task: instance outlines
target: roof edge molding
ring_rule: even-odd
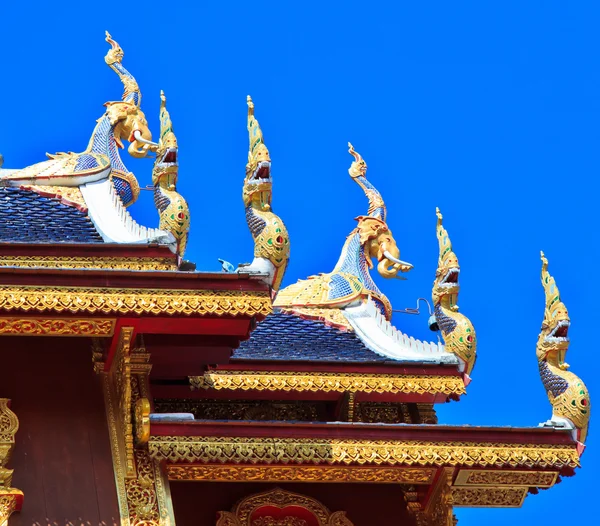
[[[365,303],[355,306],[346,307],[342,311],[357,335],[368,349],[380,355],[388,357],[398,361],[411,362],[445,364],[454,364],[463,368],[456,357],[452,354],[447,352],[441,343],[427,342],[418,340],[403,333],[395,327],[387,320],[373,300],[369,299]]]
[[[84,184],[80,188],[87,206],[89,216],[97,230],[105,242],[114,243],[156,243],[168,245],[174,253],[177,247],[177,242],[171,233],[158,229],[148,228],[137,223],[132,217],[123,204],[110,180],[105,180]]]

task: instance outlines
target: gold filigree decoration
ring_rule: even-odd
[[[436,472],[436,468],[392,468],[380,467],[372,468],[368,467],[310,466],[270,466],[200,465],[167,465],[167,476],[171,480],[227,482],[300,482],[355,483],[428,484],[432,482]]]
[[[0,317],[0,334],[14,336],[68,336],[87,337],[91,336],[108,337],[113,335],[116,319],[106,319],[96,318],[89,319],[25,318],[12,318]]]
[[[460,268],[457,256],[454,252],[447,230],[443,226],[443,217],[439,209],[436,209],[437,221],[436,231],[438,240],[439,250],[438,265],[432,290],[432,299],[434,306],[435,318],[443,337],[446,350],[459,358],[464,365],[466,374],[471,374],[476,358],[477,339],[473,324],[467,317],[458,312],[459,308],[457,304],[458,294],[460,290],[459,281]]]
[[[524,487],[452,487],[452,494],[453,502],[455,507],[521,507],[529,489]]]
[[[454,486],[519,486],[547,488],[552,486],[556,483],[558,476],[558,472],[552,471],[525,471],[487,470],[471,470],[461,469],[454,482]]]
[[[169,495],[168,481],[164,475],[159,464],[152,459],[144,449],[135,449],[133,459],[136,468],[133,476],[128,477],[126,472],[125,453],[122,437],[122,425],[118,401],[114,394],[116,390],[109,375],[102,373],[104,377],[104,388],[110,439],[121,523],[131,526],[174,526],[173,512]],[[136,349],[131,352],[130,403],[136,403],[142,393],[147,394],[147,379],[148,369],[145,364],[145,352],[136,356]]]
[[[409,509],[415,513],[417,526],[454,526],[453,505],[453,501],[451,489],[449,485],[449,477],[446,470],[443,470],[435,483],[430,496],[424,509],[422,509],[420,503],[412,502],[413,506],[409,506]]]
[[[199,290],[167,290],[55,287],[17,286],[8,285],[0,287],[0,309],[8,310],[69,312],[74,313],[97,313],[174,314],[225,315],[266,315],[272,313],[271,300],[268,292],[221,291]]]
[[[412,441],[383,441],[328,439],[308,439],[255,437],[150,436],[149,451],[153,458],[171,463],[211,463],[220,462],[234,464],[253,463],[259,459],[265,463],[332,464],[431,466],[533,467],[546,468],[579,467],[579,455],[575,445],[524,444]]]
[[[570,327],[570,318],[566,307],[561,300],[559,290],[553,277],[548,271],[548,262],[542,251],[541,256],[542,264],[541,279],[545,294],[545,305],[544,318],[536,347],[536,351],[541,379],[553,409],[551,423],[569,423],[569,427],[575,428],[575,435],[580,442],[585,442],[589,424],[591,409],[591,402],[589,393],[585,384],[578,376],[568,370],[569,366],[565,361],[565,356],[569,346],[568,332]]]
[[[120,438],[122,442],[121,450],[125,452],[125,468],[127,477],[135,477],[135,471],[132,415],[131,408],[132,404],[131,385],[131,347],[134,327],[122,327],[121,330],[114,359],[112,363],[111,376],[112,382],[114,386],[118,406],[120,425]]]
[[[59,199],[62,203],[76,208],[84,213],[88,210],[87,205],[79,188],[80,187],[51,186],[29,185],[22,185],[22,189],[31,191],[45,197],[54,198]]]
[[[380,393],[461,394],[465,393],[465,386],[461,378],[454,376],[433,376],[429,375],[415,376],[407,376],[383,374],[343,373],[276,372],[268,371],[219,371],[205,373],[204,376],[189,376],[191,387],[199,389],[255,390],[308,392],[349,392]]]
[[[281,526],[278,522],[268,522],[261,524],[256,522],[256,512],[264,507],[271,509],[276,508],[283,510],[290,509],[291,513],[286,513],[287,516],[296,517],[291,509],[297,508],[303,508],[315,518],[319,526],[354,526],[346,517],[345,512],[337,512],[331,513],[325,506],[315,499],[299,494],[276,488],[272,490],[250,496],[239,502],[231,512],[219,512],[218,526],[268,526],[274,525]],[[294,526],[300,526],[300,523],[289,523]],[[283,525],[288,526],[284,521]]]
[[[5,525],[12,512],[20,510],[23,499],[23,494],[20,490],[11,487],[13,470],[6,468],[15,444],[15,436],[19,427],[19,423],[17,417],[11,410],[9,406],[10,400],[4,398],[0,398],[0,525]]]
[[[146,444],[150,436],[150,401],[146,398],[139,398],[135,404],[135,433],[136,445],[141,445]]]
[[[106,257],[34,256],[0,256],[0,267],[41,268],[97,269],[124,270],[177,270],[176,260],[169,258]]]

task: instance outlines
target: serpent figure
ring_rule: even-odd
[[[468,376],[471,372],[475,362],[477,341],[474,328],[470,320],[458,311],[457,299],[460,288],[459,281],[460,269],[458,259],[452,248],[451,242],[447,232],[442,223],[443,217],[440,210],[436,207],[437,223],[436,231],[439,245],[439,254],[438,265],[432,291],[432,298],[434,306],[434,315],[438,326],[441,331],[444,341],[446,350],[456,355],[464,365],[464,371]]]
[[[290,252],[290,245],[287,230],[282,220],[271,209],[272,193],[271,160],[260,126],[254,115],[254,105],[250,95],[247,98],[248,114],[249,151],[243,188],[243,197],[246,213],[247,222],[255,244],[253,262],[249,265],[243,266],[237,271],[244,272],[259,272],[267,274],[271,285],[275,292],[279,289],[288,263]]]
[[[586,438],[590,416],[591,405],[588,390],[579,377],[567,370],[570,366],[564,361],[569,345],[568,331],[570,327],[570,319],[566,307],[562,301],[554,279],[548,272],[548,261],[542,251],[541,256],[542,263],[541,280],[545,295],[545,304],[544,317],[536,348],[536,352],[541,379],[553,409],[551,422],[558,422],[566,424],[574,429],[577,440],[584,442]]]
[[[187,242],[190,225],[190,217],[189,208],[185,200],[176,190],[178,175],[178,146],[169,113],[166,107],[166,97],[161,90],[160,125],[160,138],[152,174],[152,180],[154,187],[154,201],[160,217],[159,229],[171,233],[177,242],[176,253],[183,258]]]

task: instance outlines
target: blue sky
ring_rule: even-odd
[[[437,260],[434,208],[439,205],[462,267],[460,309],[473,320],[479,338],[478,360],[466,398],[439,408],[440,423],[529,426],[548,419],[552,411],[538,377],[535,348],[545,302],[539,279],[539,250],[544,249],[572,320],[569,363],[588,385],[593,398],[598,386],[591,359],[597,336],[598,210],[600,158],[600,8],[596,2],[260,2],[213,2],[191,7],[188,2],[146,2],[134,4],[41,3],[5,2],[1,8],[3,122],[0,145],[8,169],[43,160],[45,152],[84,150],[105,101],[119,99],[121,83],[104,63],[106,28],[125,50],[124,64],[141,84],[143,108],[157,137],[160,88],[165,90],[180,149],[180,192],[189,200],[193,225],[187,255],[202,270],[218,270],[218,256],[236,264],[251,260],[253,244],[245,223],[241,195],[247,151],[245,96],[251,93],[273,162],[274,210],[284,219],[291,236],[292,257],[284,283],[332,269],[354,217],[367,211],[365,196],[346,173],[351,161],[345,144],[350,140],[369,164],[368,176],[387,200],[389,224],[400,246],[401,258],[416,265],[408,280],[380,283],[396,309],[414,306],[417,296],[429,297]],[[550,490],[528,498],[518,510],[456,510],[461,525],[531,524],[561,502],[570,516],[585,521],[595,503],[584,497],[597,482],[600,443],[593,418],[582,470]],[[427,316],[395,315],[394,324],[417,337],[428,337]],[[149,191],[132,209],[137,220],[150,226],[158,222]],[[151,183],[151,162],[122,156],[143,186]]]

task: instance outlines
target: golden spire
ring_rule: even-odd
[[[254,115],[254,104],[250,95],[247,96],[248,114],[248,120],[247,127],[249,135],[249,163],[256,163],[260,161],[270,161],[269,151],[264,143],[264,138],[258,121]]]
[[[453,251],[451,241],[447,232],[443,225],[443,217],[438,207],[436,207],[437,225],[436,230],[439,246],[439,254],[438,267],[447,267],[451,266],[455,268],[459,268],[457,257]]]
[[[540,253],[542,264],[541,277],[541,281],[544,289],[546,302],[544,316],[544,322],[550,322],[557,319],[569,320],[567,308],[561,300],[559,290],[553,278],[548,271],[548,261],[542,250]]]
[[[160,139],[161,145],[173,148],[177,148],[177,140],[173,128],[171,118],[166,106],[166,97],[163,90],[161,90],[160,99],[161,99],[160,110]]]

